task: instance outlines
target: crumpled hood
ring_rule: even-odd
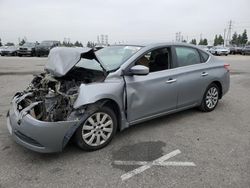
[[[45,66],[45,70],[49,72],[51,74],[56,77],[61,77],[65,75],[69,71],[79,62],[81,58],[92,59],[97,59],[93,50],[94,49],[88,48],[80,48],[60,47],[56,47],[52,49],[51,48],[48,58],[48,62]]]

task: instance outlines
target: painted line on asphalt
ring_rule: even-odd
[[[154,162],[138,161],[114,161],[114,164],[117,165],[138,165],[140,166],[152,164],[154,166],[197,166],[192,162],[179,162],[175,161],[161,162]]]
[[[152,167],[153,166],[196,166],[195,163],[191,162],[186,162],[168,161],[167,162],[165,161],[181,153],[181,151],[179,150],[175,150],[155,160],[150,162],[151,161],[118,161],[120,160],[114,161],[115,166],[116,165],[139,165],[142,167],[139,167],[129,172],[122,175],[121,177],[122,181],[124,181],[136,175],[141,173],[146,170]]]

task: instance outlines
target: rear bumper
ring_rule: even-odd
[[[228,72],[230,71],[226,72],[223,78],[222,83],[222,87],[223,85],[222,90],[222,96],[226,94],[229,90],[230,86],[230,72]]]
[[[217,51],[217,54],[220,55],[227,55],[231,52],[227,51],[228,52],[221,51]]]
[[[14,55],[16,53],[14,52],[7,51],[3,51],[2,50],[1,55]]]
[[[50,50],[48,49],[38,49],[37,51],[36,49],[36,54],[40,56],[47,56],[49,54]]]
[[[62,151],[62,150],[69,140],[73,133],[76,128],[78,121],[70,121],[52,122],[48,122],[40,121],[32,117],[31,115],[27,114],[22,117],[23,111],[19,112],[16,107],[16,104],[12,104],[11,108],[7,115],[7,126],[10,133],[13,139],[19,144],[29,149],[37,152],[46,153],[58,152]],[[15,101],[14,99],[12,103]]]
[[[249,54],[250,54],[250,51],[242,51],[242,53]]]

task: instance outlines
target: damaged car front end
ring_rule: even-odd
[[[89,84],[95,82],[103,82],[106,74],[104,70],[95,70],[76,68],[73,67],[82,59],[95,59],[99,62],[92,49],[86,48],[73,49],[63,48],[56,48],[51,51],[48,62],[45,67],[45,72],[35,76],[29,85],[24,91],[16,93],[11,102],[11,107],[7,115],[7,126],[10,133],[16,142],[34,151],[48,153],[61,151],[67,143],[79,125],[80,120],[83,116],[84,110],[84,106],[76,109],[73,107],[79,94],[79,89],[82,84]]]

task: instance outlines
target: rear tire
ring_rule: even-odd
[[[88,116],[78,128],[75,135],[75,140],[77,144],[81,149],[89,151],[92,151],[100,149],[104,147],[110,143],[116,132],[117,128],[117,118],[115,114],[112,109],[109,108],[104,106],[105,107],[101,107],[97,110]]]
[[[213,83],[209,85],[206,90],[203,97],[201,105],[199,107],[200,110],[204,112],[209,112],[213,111],[216,107],[218,103],[219,99],[220,91],[218,86],[214,83]]]

